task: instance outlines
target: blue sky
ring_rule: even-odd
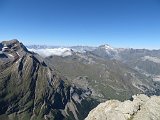
[[[145,48],[160,48],[160,0],[0,0],[0,40],[18,39],[22,42],[27,45],[31,44],[60,45],[70,46],[71,45],[83,45],[98,46],[102,44],[109,44],[115,47],[122,47]]]

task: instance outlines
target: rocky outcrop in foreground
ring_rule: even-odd
[[[123,102],[121,102],[117,100],[110,100],[100,104],[94,109],[90,112],[88,116],[85,120],[160,120],[160,96],[155,96],[149,97],[145,95],[141,94],[142,95],[133,96],[133,101],[128,100]]]

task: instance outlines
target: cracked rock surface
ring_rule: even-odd
[[[117,100],[110,100],[100,104],[94,109],[91,111],[90,112],[88,116],[85,120],[160,120],[160,96],[153,96],[149,97],[143,94],[141,94],[139,95],[133,96],[133,101],[127,100],[123,102],[121,102]]]

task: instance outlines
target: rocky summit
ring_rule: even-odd
[[[123,102],[121,102],[117,100],[110,100],[100,104],[94,109],[90,112],[88,116],[85,120],[160,120],[160,96],[153,96],[149,97],[143,94],[138,95],[134,96],[133,95],[133,100],[127,100]]]

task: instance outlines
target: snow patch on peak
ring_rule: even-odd
[[[99,48],[106,49],[106,50],[110,50],[114,51],[116,49],[107,44],[106,44],[104,45],[99,46]]]
[[[45,49],[29,49],[27,50],[32,51],[39,54],[44,57],[53,56],[51,55],[62,56],[63,57],[72,55],[72,49],[68,48],[47,48]]]
[[[141,59],[145,61],[148,60],[152,62],[159,63],[160,63],[160,58],[149,56],[145,56]]]
[[[110,45],[106,44],[98,46],[101,48],[109,49],[113,49]]]
[[[11,54],[6,54],[10,57],[15,57]]]

